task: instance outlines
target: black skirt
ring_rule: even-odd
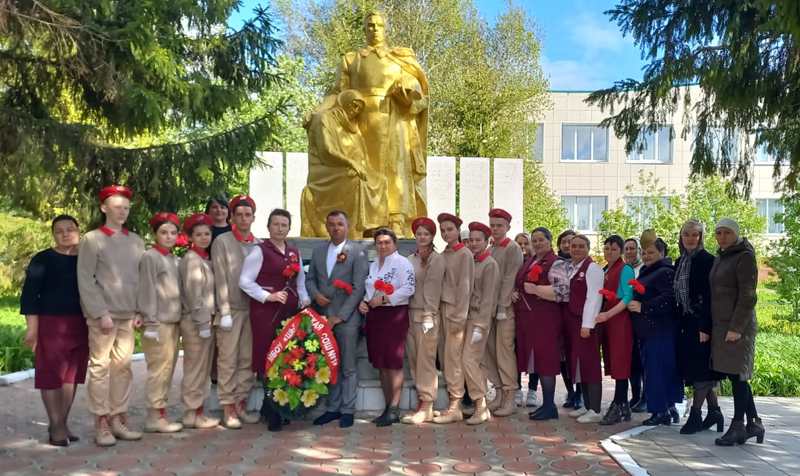
[[[680,325],[676,343],[676,355],[679,373],[685,385],[691,385],[695,382],[710,381],[717,381],[722,379],[722,375],[711,368],[711,339],[703,343],[700,342],[698,321],[693,315],[683,314],[680,318]]]

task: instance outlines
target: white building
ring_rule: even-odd
[[[611,115],[584,102],[590,92],[572,92],[552,91],[551,96],[552,106],[538,125],[534,156],[541,164],[553,193],[561,199],[573,228],[587,234],[594,235],[603,210],[640,201],[642,196],[627,195],[626,186],[636,185],[641,171],[652,172],[669,194],[684,193],[689,180],[692,141],[691,137],[681,138],[683,111],[677,111],[669,124],[663,124],[657,133],[650,133],[645,137],[646,147],[644,151],[626,154],[624,140],[615,136],[612,129],[599,127],[600,122]],[[782,234],[783,226],[773,220],[774,214],[781,211],[772,176],[774,162],[765,154],[759,153],[752,168],[753,179],[751,196],[760,211],[768,220],[768,235]]]

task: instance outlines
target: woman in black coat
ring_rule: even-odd
[[[693,389],[693,401],[689,418],[680,430],[680,434],[692,434],[716,425],[717,432],[723,431],[724,418],[719,406],[715,389],[719,376],[710,366],[712,325],[711,312],[711,294],[709,278],[715,257],[705,250],[703,244],[703,226],[698,220],[689,220],[681,227],[679,245],[681,254],[675,264],[675,275],[674,286],[676,302],[676,315],[679,325],[676,350],[678,369],[684,385],[691,385]],[[704,421],[702,418],[702,406],[704,401],[708,401],[708,413]]]

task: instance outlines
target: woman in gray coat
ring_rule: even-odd
[[[713,370],[722,373],[731,381],[734,398],[734,414],[730,427],[724,436],[715,440],[716,445],[727,446],[744,443],[754,437],[762,444],[765,430],[757,413],[748,379],[752,377],[757,328],[755,312],[757,277],[757,267],[754,249],[746,239],[739,236],[739,225],[732,219],[724,218],[716,225],[715,234],[719,249],[710,274],[712,327],[712,350],[711,355]],[[747,426],[743,423],[747,414]]]

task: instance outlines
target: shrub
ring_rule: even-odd
[[[24,279],[26,267],[34,254],[48,247],[53,245],[51,230],[48,223],[3,213],[0,213],[0,260],[0,295],[15,295],[19,293]]]
[[[796,336],[782,335],[770,333],[761,333],[757,335],[754,375],[750,382],[754,396],[769,396],[796,397],[800,396],[800,339]],[[723,381],[721,391],[722,395],[731,395],[730,381]]]
[[[782,302],[786,303],[790,308],[790,317],[796,321],[800,320],[800,197],[796,194],[784,196],[782,200],[784,211],[778,218],[784,225],[785,236],[772,246],[772,257],[769,261],[770,266],[774,269],[779,278],[775,286],[777,292]]]

